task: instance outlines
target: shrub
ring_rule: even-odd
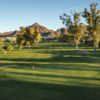
[[[3,45],[2,41],[1,43],[0,41],[0,51],[2,49]]]
[[[14,49],[12,45],[6,45],[2,47],[4,48],[3,49],[8,52],[10,52]]]

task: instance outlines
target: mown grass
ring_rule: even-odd
[[[93,51],[90,47],[86,47],[86,48],[81,46],[82,51],[75,50],[72,46],[66,43],[62,43],[54,42],[56,43],[50,42],[46,43],[40,43],[39,45],[35,46],[30,49],[25,48],[21,50],[16,49],[11,53],[7,54],[1,53],[0,56],[0,100],[99,100],[100,96],[100,92],[99,94],[100,88],[100,49],[97,50],[97,52],[93,52]],[[84,48],[90,52],[90,54],[83,54]],[[36,68],[32,70],[33,65],[37,66],[36,67]]]

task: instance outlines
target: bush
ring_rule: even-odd
[[[2,49],[3,45],[2,41],[1,43],[0,41],[0,51]]]
[[[73,37],[72,34],[66,34],[68,35],[63,35],[59,37],[59,41],[68,42],[72,42],[73,41]]]
[[[8,52],[10,52],[14,49],[12,45],[6,45],[2,47],[4,48],[3,49]]]

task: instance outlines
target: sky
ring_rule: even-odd
[[[89,8],[89,4],[96,1],[97,2],[100,4],[100,0],[0,0],[0,32],[5,32],[9,31],[18,30],[20,26],[28,26],[34,24],[35,22],[39,23],[39,24],[49,28],[49,29],[53,29],[55,30],[59,28],[63,27],[63,26],[59,18],[59,16],[63,14],[64,12],[67,13],[71,13],[69,12],[76,10],[74,11],[79,11],[79,12],[84,10],[84,8]],[[99,6],[100,8],[100,5]]]

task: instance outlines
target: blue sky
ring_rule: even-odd
[[[70,13],[71,10],[82,11],[85,7],[89,7],[89,4],[92,2],[97,1],[100,5],[100,0],[0,0],[0,32],[12,31],[18,29],[19,29],[20,26],[26,26],[31,25],[36,22],[49,28],[50,29],[55,29],[55,30],[61,27],[63,27],[60,20],[59,21],[59,16],[65,12]]]

